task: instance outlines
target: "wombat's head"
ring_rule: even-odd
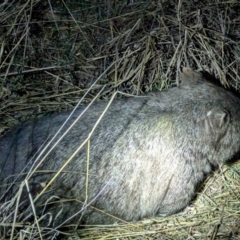
[[[204,79],[201,73],[196,72],[188,68],[184,68],[181,75],[182,87],[192,91],[189,101],[193,101],[194,105],[192,108],[193,126],[195,131],[194,136],[197,140],[195,144],[200,144],[198,148],[202,155],[206,157],[211,164],[218,165],[226,162],[229,160],[236,160],[240,152],[240,99],[236,94]]]

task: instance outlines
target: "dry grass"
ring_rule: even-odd
[[[85,1],[42,0],[16,1],[12,0],[0,3],[0,132],[4,133],[7,129],[24,120],[39,117],[50,112],[56,112],[73,108],[79,100],[94,82],[98,79],[83,101],[90,102],[101,89],[98,99],[109,99],[116,90],[131,94],[140,94],[150,91],[160,90],[178,84],[180,67],[185,66],[207,71],[219,79],[224,86],[231,86],[239,91],[240,45],[239,39],[240,33],[240,4],[237,0],[223,1],[219,0],[189,1],[185,0],[155,1],[136,0],[130,1],[106,1],[101,0]],[[68,239],[240,239],[240,214],[239,201],[240,164],[238,163],[230,167],[224,167],[207,179],[192,207],[179,214],[168,217],[161,217],[141,222],[115,226],[97,226],[79,231],[68,230],[64,233],[70,235]],[[36,226],[16,222],[12,232],[13,239],[40,239]],[[0,218],[0,237],[3,236],[6,224]],[[41,239],[45,239],[43,231]]]

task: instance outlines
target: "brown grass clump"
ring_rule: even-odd
[[[217,0],[189,1],[185,0],[153,1],[140,0],[130,1],[110,1],[94,0],[90,1],[38,0],[12,0],[0,2],[0,133],[2,134],[14,125],[27,119],[39,117],[50,112],[56,112],[73,108],[93,83],[97,80],[84,100],[89,103],[100,90],[99,99],[109,99],[115,91],[119,91],[130,94],[140,94],[150,91],[160,90],[178,84],[181,65],[206,71],[218,78],[225,87],[232,87],[238,91],[240,87],[239,71],[240,67],[240,16],[240,4],[237,0],[225,1]],[[240,163],[225,166],[208,178],[192,205],[181,213],[168,217],[160,217],[144,221],[119,225],[87,227],[81,230],[70,228],[61,230],[67,239],[240,239],[240,187]],[[46,239],[44,230],[41,235],[35,225],[19,223],[7,223],[0,217],[0,237],[7,236],[17,239]],[[11,234],[5,234],[8,228]]]

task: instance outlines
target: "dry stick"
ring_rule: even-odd
[[[56,20],[53,8],[52,7],[51,1],[49,0],[48,1],[48,2],[52,15],[55,25],[55,26],[57,30],[58,33],[59,31],[59,30]]]
[[[93,48],[91,44],[89,43],[88,39],[82,30],[82,29],[79,25],[69,9],[64,0],[62,0],[62,2],[65,7],[75,23],[80,31],[83,35],[83,36],[88,44],[89,48],[91,48],[92,53],[93,52]]]
[[[6,61],[13,52],[17,47],[26,35],[27,33],[26,31],[21,37],[17,43],[11,50],[3,61],[1,65],[0,66],[0,70],[6,62]],[[3,80],[4,82],[7,76],[7,74],[4,74],[4,78]],[[6,64],[8,65],[8,71],[9,71],[11,64]],[[11,63],[13,62],[13,57],[16,55],[13,55],[11,59]]]
[[[59,66],[51,66],[51,67],[35,68],[34,69],[24,70],[20,72],[15,72],[0,74],[0,77],[7,76],[20,75],[18,74],[30,73],[40,71],[55,69],[59,68]],[[12,65],[10,64],[9,64],[10,66]],[[60,66],[63,67],[65,66]]]
[[[90,154],[90,140],[89,138],[87,149],[87,160],[86,175],[86,186],[85,199],[84,206],[87,202],[88,198],[88,183],[89,177],[88,179],[89,175],[89,170]]]
[[[125,35],[126,36],[125,40],[122,45],[124,46],[126,43],[128,39],[128,38],[132,32],[136,29],[138,29],[136,28],[140,25],[141,21],[141,18],[139,18],[133,27],[125,32],[123,35],[124,36]]]
[[[26,34],[24,47],[23,54],[23,59],[26,59],[26,54],[28,43],[29,31],[30,29],[29,24],[32,12],[32,2],[31,0],[30,14],[26,16],[26,12],[25,14],[26,20],[26,25],[25,30],[26,28]]]
[[[32,209],[35,220],[38,230],[40,237],[41,240],[43,239],[42,236],[39,224],[36,213],[33,200],[31,195],[30,193],[29,184],[28,186],[28,182],[27,180],[23,181],[25,182],[25,185],[27,189],[28,194]]]
[[[22,182],[19,188],[19,192],[18,190],[19,193],[17,199],[16,203],[17,202],[15,209],[13,221],[11,232],[11,236],[10,239],[12,240],[13,238],[14,233],[14,229],[16,221],[17,215],[19,204],[20,198],[21,196],[20,191],[21,193],[24,185],[23,182]]]
[[[16,22],[17,24],[18,20],[18,17],[23,15],[25,15],[21,12],[25,10],[25,6],[26,8],[29,4],[30,0],[28,0],[18,12],[17,10],[18,13],[15,18],[13,24],[11,24],[11,28],[7,31],[9,32],[13,32],[12,31],[14,27]]]
[[[15,57],[15,53],[17,52],[14,52],[11,58],[9,63],[7,64],[7,68],[5,73],[0,75],[0,76],[4,76],[3,82],[5,82],[6,77],[7,77],[13,62],[13,61]],[[0,71],[1,69],[1,68],[3,65],[2,63],[2,66],[0,66]],[[10,56],[9,54],[8,56]]]
[[[3,40],[1,44],[0,53],[0,62],[2,62],[2,59],[4,51],[5,41]]]
[[[21,37],[17,43],[13,48],[8,54],[5,59],[2,63],[0,67],[0,70],[1,68],[5,63],[7,59],[8,59],[10,55],[15,49],[19,44],[25,36],[27,33],[25,32]],[[20,14],[21,16],[21,14],[25,7],[29,4],[29,0],[28,1],[18,13],[16,17],[15,16],[15,20],[14,23],[17,22],[17,18]],[[9,32],[12,32],[12,30],[15,25],[15,24],[12,24],[11,28],[7,31]]]
[[[169,76],[167,75],[171,72],[171,68],[173,64],[174,61],[175,63],[175,59],[179,49],[182,44],[182,40],[180,40],[176,50],[174,53],[174,54],[169,64],[169,66],[166,73],[165,72],[165,76]]]

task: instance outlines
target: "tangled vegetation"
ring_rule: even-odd
[[[114,92],[119,91],[124,93],[138,95],[171,87],[178,84],[181,67],[185,66],[207,72],[219,80],[224,87],[240,91],[240,79],[239,75],[240,63],[240,4],[238,0],[223,1],[219,0],[188,1],[184,0],[156,0],[152,1],[142,0],[91,0],[72,1],[56,0],[12,0],[0,2],[0,135],[4,134],[11,127],[27,119],[40,117],[51,112],[58,112],[73,108],[89,89],[89,91],[82,102],[88,103],[100,92],[98,99],[110,99]],[[169,217],[158,217],[134,223],[106,226],[91,226],[80,229],[73,226],[62,229],[55,229],[54,234],[62,233],[64,239],[240,239],[240,162],[223,167],[209,177],[199,189],[197,197],[185,211]],[[19,239],[39,239],[54,238],[53,234],[45,236],[51,229],[44,229],[42,233],[32,223],[8,222],[5,216],[0,219],[0,238]],[[6,206],[1,205],[0,211]]]

